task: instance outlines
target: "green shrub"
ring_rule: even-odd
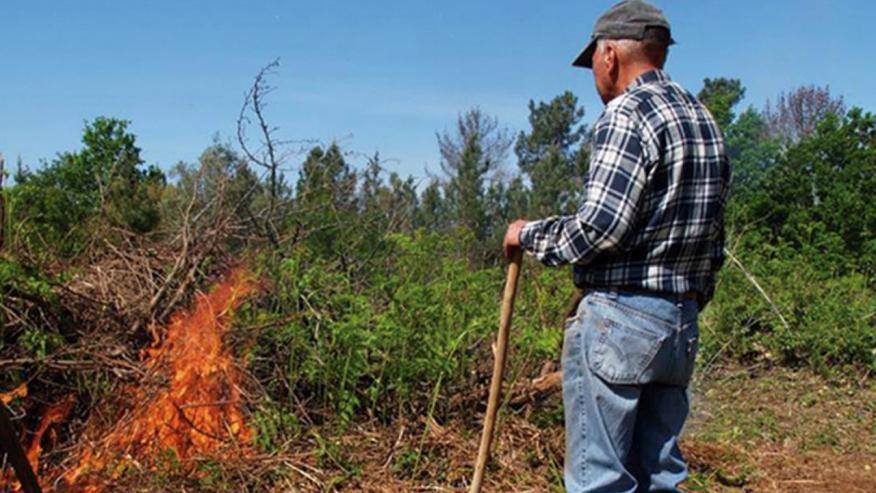
[[[785,251],[778,255],[770,257],[750,255],[741,260],[767,293],[775,307],[758,292],[738,267],[729,264],[723,271],[715,299],[704,315],[703,333],[704,359],[709,360],[723,350],[720,356],[747,359],[762,357],[790,366],[807,366],[828,374],[851,368],[876,370],[876,294],[866,276],[853,273],[835,276],[808,256]],[[776,310],[781,314],[785,322],[780,319]]]
[[[491,367],[490,342],[497,326],[504,275],[502,268],[469,270],[465,261],[451,254],[462,239],[453,236],[417,234],[413,235],[391,235],[386,238],[390,252],[383,267],[364,279],[357,279],[303,248],[296,249],[274,272],[272,299],[256,303],[243,315],[244,323],[263,324],[267,321],[292,317],[286,322],[261,331],[250,355],[251,366],[276,403],[316,399],[343,423],[362,411],[387,419],[413,408],[442,416],[451,410],[451,398],[458,393],[470,391],[479,366]],[[569,295],[567,274],[536,268],[531,272],[524,271],[514,324],[512,359],[519,364],[558,357],[562,335],[560,317]]]

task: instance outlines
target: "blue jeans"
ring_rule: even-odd
[[[689,410],[687,389],[693,370],[698,345],[697,304],[694,300],[614,290],[595,290],[587,293],[579,305],[575,316],[567,320],[562,358],[566,437],[565,486],[569,493],[678,492],[677,485],[687,477],[687,468],[678,445],[678,437]]]

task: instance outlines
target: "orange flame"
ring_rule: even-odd
[[[31,442],[26,454],[31,465],[34,471],[38,471],[39,457],[42,447],[42,439],[46,432],[54,425],[62,422],[69,414],[76,402],[76,398],[75,394],[70,394],[65,398],[50,407],[42,417]]]
[[[157,390],[150,388],[131,388],[132,408],[99,443],[81,456],[77,466],[62,475],[67,491],[100,492],[107,486],[105,479],[119,477],[126,463],[140,459],[147,462],[161,452],[172,450],[180,461],[197,455],[214,453],[231,444],[245,450],[251,442],[252,432],[246,427],[240,405],[239,372],[230,353],[223,347],[223,337],[227,332],[232,312],[256,286],[243,269],[235,269],[206,295],[200,294],[193,308],[172,317],[163,342],[159,341],[145,352],[146,367],[150,373],[167,379]]]
[[[9,405],[13,399],[18,398],[23,398],[27,396],[28,392],[27,383],[20,385],[14,389],[8,392],[0,393],[0,401],[2,404]]]
[[[70,394],[65,398],[50,406],[42,416],[27,448],[25,454],[34,471],[38,471],[39,461],[44,435],[50,430],[52,426],[63,421],[71,411],[76,401],[76,394]],[[0,488],[8,488],[15,492],[21,491],[21,484],[12,474],[9,470],[0,478]],[[10,396],[8,400],[0,398],[0,402],[4,405],[9,403],[13,397],[23,397],[27,395],[27,388],[25,384],[5,395]],[[52,447],[56,437],[55,433],[50,433]]]

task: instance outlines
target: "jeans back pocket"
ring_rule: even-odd
[[[621,315],[616,317],[604,312],[608,310],[600,310],[602,313],[594,319],[594,337],[590,338],[590,342],[587,352],[590,369],[608,383],[626,385],[641,384],[643,377],[666,339],[664,331],[645,323],[632,323],[628,318]]]

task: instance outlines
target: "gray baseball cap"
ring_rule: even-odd
[[[592,57],[599,39],[625,39],[642,40],[648,27],[664,28],[671,33],[670,25],[668,20],[659,8],[640,0],[623,0],[613,6],[596,21],[589,43],[573,62],[573,66],[592,68]],[[670,44],[674,44],[674,40],[670,39]]]

